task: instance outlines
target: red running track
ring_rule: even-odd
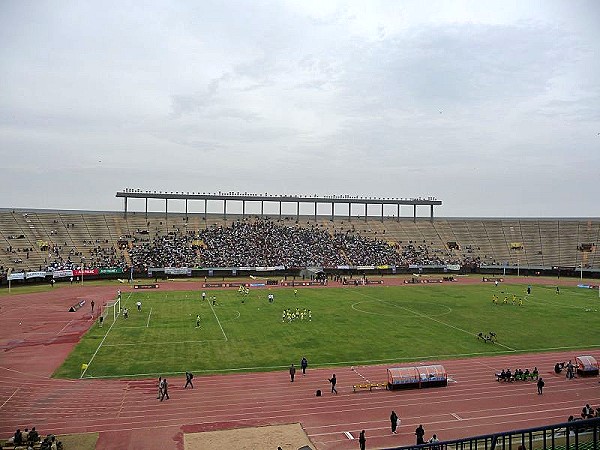
[[[161,403],[156,398],[156,380],[61,380],[49,378],[91,323],[89,301],[93,298],[98,305],[114,297],[115,287],[74,287],[68,286],[43,294],[0,296],[0,437],[10,437],[16,428],[35,426],[42,433],[72,433],[96,431],[101,434],[96,449],[183,449],[183,433],[300,422],[318,450],[357,449],[358,431],[365,429],[369,449],[414,444],[414,429],[422,423],[429,438],[435,432],[441,440],[561,422],[571,415],[577,416],[584,404],[600,405],[600,388],[597,378],[577,378],[571,381],[552,373],[554,362],[573,359],[576,354],[592,354],[599,360],[598,350],[502,356],[430,362],[443,364],[452,380],[448,387],[417,390],[352,392],[352,385],[368,381],[385,381],[387,366],[363,366],[354,368],[310,369],[305,377],[297,374],[295,383],[290,383],[287,371],[246,374],[199,376],[194,379],[194,389],[183,390],[184,377],[170,379],[170,399]],[[546,381],[544,396],[537,395],[535,382],[498,383],[493,374],[503,368],[530,367],[537,366]],[[399,414],[402,424],[397,435],[391,435],[389,417],[392,408]],[[67,307],[84,296],[89,303],[76,313],[67,313]],[[330,394],[328,379],[334,371],[338,379],[338,395]],[[320,388],[324,395],[318,398],[313,394]]]

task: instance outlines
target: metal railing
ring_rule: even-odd
[[[529,450],[540,449],[563,450],[593,450],[600,449],[600,418],[579,420],[533,428],[510,431],[440,442],[409,446],[393,447],[385,450],[409,450],[413,449],[450,450]]]

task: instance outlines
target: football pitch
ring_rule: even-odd
[[[296,296],[293,289],[267,289],[251,288],[247,296],[235,290],[206,291],[209,300],[202,301],[200,291],[137,291],[122,294],[122,307],[129,310],[128,319],[120,315],[115,322],[110,315],[101,327],[96,322],[53,376],[79,379],[83,364],[88,364],[83,377],[143,377],[182,373],[188,370],[197,374],[281,370],[307,356],[309,367],[323,366],[377,364],[395,365],[420,360],[600,347],[600,300],[596,290],[563,287],[557,296],[554,287],[533,285],[531,295],[526,294],[527,285],[441,285],[320,288],[299,288]],[[497,343],[484,342],[476,337],[480,333],[496,332]],[[293,321],[282,313],[287,309],[301,314]],[[491,301],[495,293],[499,299],[498,305]],[[267,301],[268,294],[274,294],[274,302]],[[135,306],[139,300],[143,304],[140,312]],[[200,326],[196,327],[199,314]]]

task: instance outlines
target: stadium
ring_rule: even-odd
[[[598,211],[600,152],[600,2],[589,0],[504,1],[332,0],[73,2],[4,0],[0,4],[0,193],[0,448],[15,450],[538,450],[600,449],[600,219]]]
[[[598,419],[587,419],[575,433],[564,432],[566,419],[586,404],[598,405],[598,376],[585,376],[583,357],[589,357],[597,375],[600,260],[596,251],[600,227],[599,219],[459,219],[434,217],[432,199],[325,198],[229,193],[167,193],[125,189],[116,195],[125,198],[123,211],[0,210],[2,288],[0,321],[2,332],[2,435],[6,437],[29,424],[63,439],[65,448],[286,448],[355,449],[361,432],[365,429],[371,448],[408,448],[414,445],[414,429],[420,425],[442,440],[424,447],[462,448],[467,445],[507,448],[596,448]],[[542,398],[536,395],[536,380],[501,382],[500,371],[535,367],[546,384]],[[435,387],[406,375],[412,366],[418,371],[438,366]],[[229,213],[226,202],[261,202],[259,214]],[[313,214],[282,214],[282,203],[314,202]],[[212,202],[220,212],[188,212],[188,201]],[[566,361],[573,362],[578,375],[572,379],[553,369]],[[158,376],[169,379],[168,399],[157,399]],[[396,410],[401,420],[397,433],[389,434],[389,411]],[[165,200],[164,212],[148,211],[148,198]],[[186,202],[184,213],[168,211],[168,200]],[[143,211],[126,207],[128,199],[146,199]],[[327,215],[316,213],[319,201],[331,204]],[[264,214],[262,203],[274,203],[277,214]],[[413,216],[400,216],[401,207],[409,204]],[[192,388],[185,387],[187,371],[194,374]],[[329,389],[331,373],[337,376],[336,392]],[[309,359],[306,374],[300,374],[302,357]],[[417,206],[429,208],[427,217],[417,216]],[[353,203],[360,203],[361,215],[351,214]],[[383,214],[386,201],[397,214]],[[291,363],[299,370],[290,383]],[[348,205],[342,213],[336,202]]]

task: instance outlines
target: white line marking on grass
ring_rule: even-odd
[[[451,415],[458,420],[461,421],[463,420],[460,416],[454,413],[450,413],[450,415]]]
[[[228,342],[228,338],[224,331],[223,327],[222,327],[221,323],[218,318],[211,302],[209,300],[209,305],[211,309],[224,336],[226,342],[227,340]]]
[[[149,327],[149,323],[152,311],[152,307],[151,307],[148,317],[147,323],[146,327]]]
[[[402,309],[420,317],[430,320],[467,334],[471,336],[477,337],[477,334],[453,325],[442,321],[426,314],[421,313],[405,306],[395,305],[392,304],[392,306]],[[386,304],[390,305],[388,302],[382,300],[375,297],[370,296],[360,291],[355,291],[359,294],[365,297],[370,298],[376,301]],[[494,344],[498,345],[507,349],[515,353],[517,350],[501,343],[495,342]]]
[[[94,359],[96,355],[100,349],[111,330],[117,321],[115,319],[107,331],[105,335],[99,344],[99,345],[96,350],[87,364],[87,366],[83,371],[80,377],[80,379],[82,379]]]
[[[181,341],[168,341],[164,342],[146,341],[142,341],[133,343],[129,343],[107,344],[103,346],[107,347],[133,346],[144,345],[142,344],[162,345],[185,344],[196,343],[219,342],[223,341],[220,339],[209,339],[205,340]]]
[[[237,315],[234,318],[228,319],[223,320],[222,322],[227,322],[231,321],[236,320],[241,317],[241,313],[240,312],[236,310]]]
[[[349,440],[353,440],[355,439],[351,432],[345,431],[344,434]]]
[[[7,403],[11,400],[14,395],[18,392],[20,388],[17,388],[9,398],[1,405],[0,404],[0,409]]]
[[[355,302],[355,303],[351,305],[351,308],[358,312],[375,315],[385,316],[389,316],[389,314],[385,313],[372,312],[363,310],[356,307],[356,306],[366,302],[361,301],[359,302]],[[436,317],[449,314],[453,311],[449,306],[442,304],[437,303],[435,304],[443,307],[447,309],[447,310],[448,311],[437,314],[430,315],[430,317]],[[394,307],[399,307],[396,305],[390,305]]]

